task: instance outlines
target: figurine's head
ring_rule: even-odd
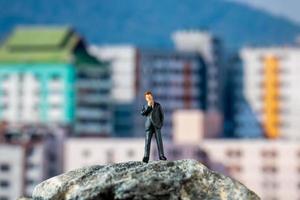
[[[153,96],[151,91],[146,91],[144,94],[145,98],[147,102],[152,101],[153,101]]]

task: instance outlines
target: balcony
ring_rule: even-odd
[[[94,134],[101,134],[99,133],[107,134],[111,134],[112,128],[110,125],[100,125],[97,123],[89,123],[81,124],[77,123],[74,128],[76,133],[82,133],[89,134],[87,133]]]
[[[82,80],[78,80],[76,84],[76,87],[80,89],[102,89],[111,88],[112,84],[112,82],[110,81],[96,80],[98,79],[94,80],[84,80],[80,79]]]
[[[76,98],[78,98],[78,101],[76,102],[81,103],[98,104],[101,103],[109,103],[111,99],[110,99],[109,95],[95,94],[91,94],[87,95],[80,95]]]
[[[103,111],[100,109],[81,109],[79,108],[76,113],[77,118],[86,118],[93,119],[106,118],[111,117],[111,113],[108,111]]]

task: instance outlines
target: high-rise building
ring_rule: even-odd
[[[298,87],[298,78],[300,75],[300,71],[297,66],[300,62],[300,47],[284,47],[254,48],[243,48],[240,54],[243,65],[240,81],[242,85],[242,92],[235,96],[238,100],[235,107],[236,111],[234,121],[236,127],[234,132],[241,137],[248,137],[250,132],[259,137],[264,137],[272,139],[280,138],[291,139],[299,139],[300,135],[298,131],[300,127],[300,106],[299,102],[300,94]]]
[[[16,125],[29,124],[54,124],[56,123],[65,125],[75,123],[74,129],[76,134],[110,135],[112,130],[112,117],[110,113],[110,82],[109,65],[98,60],[87,52],[85,42],[71,27],[63,26],[20,26],[15,29],[6,39],[0,47],[0,89],[1,93],[0,102],[0,119]]]
[[[76,97],[74,129],[74,135],[79,136],[86,136],[90,135],[95,136],[112,136],[113,132],[113,114],[112,110],[113,106],[113,102],[111,100],[111,89],[112,83],[110,79],[110,72],[107,66],[96,66],[92,64],[85,64],[81,67],[77,67],[76,72]]]
[[[181,30],[173,33],[172,38],[174,42],[176,50],[183,52],[197,52],[203,57],[204,61],[207,66],[206,74],[207,78],[207,111],[213,110],[221,112],[222,110],[222,89],[223,85],[222,78],[223,73],[222,64],[222,50],[221,41],[216,37],[210,33],[206,31],[196,30]]]
[[[195,53],[168,51],[141,50],[138,52],[137,75],[137,98],[135,110],[136,134],[138,136],[144,136],[144,117],[140,115],[141,108],[146,103],[144,95],[144,92],[148,90],[152,91],[155,100],[157,100],[162,106],[165,118],[164,119],[164,124],[162,128],[162,136],[166,138],[172,138],[172,113],[178,109],[200,109],[204,110],[206,107],[206,67],[203,59],[199,54]]]
[[[176,50],[182,52],[194,52],[199,54],[204,60],[206,67],[206,108],[205,112],[208,125],[209,124],[215,124],[212,126],[207,126],[207,130],[206,137],[218,137],[222,135],[223,118],[224,108],[223,101],[224,103],[224,88],[225,78],[224,74],[225,72],[223,60],[223,48],[220,40],[210,32],[199,30],[180,30],[173,33],[172,38],[174,42]]]
[[[106,61],[110,63],[111,75],[112,82],[111,93],[113,102],[114,130],[114,136],[119,137],[124,137],[133,136],[134,128],[134,104],[136,96],[136,55],[136,48],[132,46],[126,45],[104,46],[100,46],[92,45],[89,49],[92,54],[101,60]]]

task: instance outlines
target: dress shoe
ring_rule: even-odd
[[[148,163],[149,159],[149,157],[143,157],[143,162]]]
[[[162,160],[166,160],[168,159],[164,156],[160,156],[159,159]]]

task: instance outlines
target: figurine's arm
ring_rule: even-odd
[[[160,114],[162,122],[163,124],[164,119],[164,115],[163,110],[161,105],[159,106],[160,110],[159,108],[160,111]]]
[[[144,105],[141,112],[141,115],[145,116],[149,115],[148,114],[151,110],[152,109],[151,106],[147,106],[147,107],[146,109]]]

